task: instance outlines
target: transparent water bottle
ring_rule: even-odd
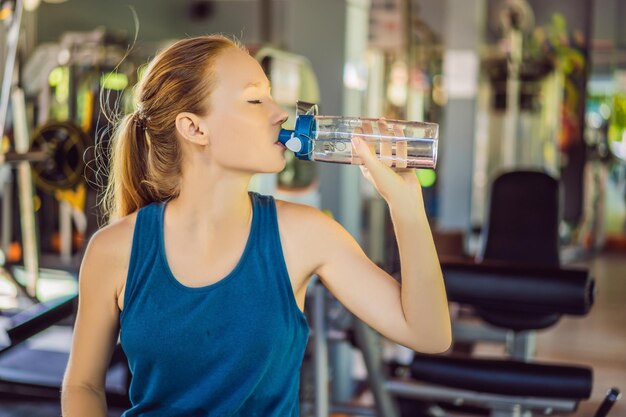
[[[395,168],[435,168],[437,159],[438,125],[434,123],[417,122],[357,117],[324,116],[308,114],[298,114],[294,130],[282,129],[278,139],[300,159],[336,163],[360,165],[362,161],[351,142],[352,137],[358,137],[366,143],[374,154],[386,165]]]

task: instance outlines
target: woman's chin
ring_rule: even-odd
[[[283,156],[282,163],[277,166],[272,172],[275,173],[279,173],[284,170],[284,169],[286,165],[286,161],[284,157]]]
[[[286,161],[285,158],[281,158],[283,159],[277,163],[273,163],[271,166],[268,164],[261,167],[257,170],[256,169],[256,173],[263,174],[270,174],[274,173],[275,174],[280,173],[284,169],[286,165]]]

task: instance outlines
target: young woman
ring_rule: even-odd
[[[156,56],[136,88],[137,112],[122,119],[113,140],[106,209],[111,221],[91,238],[80,271],[78,312],[71,354],[62,389],[62,405],[64,417],[105,416],[107,409],[104,390],[105,373],[119,335],[133,375],[129,393],[132,406],[123,416],[221,416],[298,417],[299,372],[309,332],[303,311],[307,284],[314,273],[347,309],[388,339],[423,353],[445,352],[451,342],[449,315],[442,275],[426,217],[421,192],[414,170],[394,170],[380,163],[356,137],[352,140],[366,167],[364,173],[389,204],[401,255],[402,285],[370,261],[350,235],[340,225],[314,208],[280,201],[246,190],[253,174],[279,172],[285,166],[284,147],[277,143],[278,132],[288,116],[271,98],[269,82],[260,66],[241,45],[223,36],[213,35],[180,40]]]

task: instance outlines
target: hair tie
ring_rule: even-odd
[[[144,111],[137,110],[133,115],[133,120],[137,127],[138,127],[145,131],[147,128],[147,123],[149,119],[150,118],[147,118],[143,112]]]

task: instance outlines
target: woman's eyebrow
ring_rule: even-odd
[[[267,85],[271,90],[271,84],[268,82],[249,82],[249,83],[245,85],[244,89],[250,88],[253,87],[259,87],[264,84]]]

